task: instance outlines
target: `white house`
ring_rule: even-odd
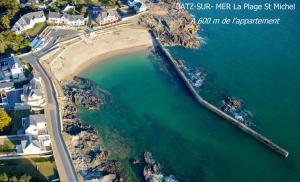
[[[25,130],[25,134],[34,135],[36,135],[47,134],[45,118],[45,115],[43,114],[39,114],[35,115],[30,115],[29,118],[22,118],[22,126],[23,126]]]
[[[38,12],[34,12],[28,13],[22,16],[13,26],[11,30],[15,32],[17,34],[19,34],[31,28],[33,28],[36,23],[41,23],[46,21],[46,19],[45,15],[43,11],[36,11]]]
[[[117,12],[108,10],[107,11],[103,10],[98,14],[94,16],[96,16],[96,20],[100,25],[104,25],[120,21],[121,19],[121,17]]]
[[[27,140],[22,140],[20,145],[16,145],[17,153],[22,154],[40,154],[42,152],[41,148],[40,143],[36,140],[31,141],[31,142]]]
[[[0,63],[0,80],[4,80],[9,81],[12,79],[10,78],[15,79],[24,80],[25,78],[24,72],[24,68],[23,66],[19,64],[19,58],[13,57],[11,57],[6,59]]]
[[[20,66],[18,62],[14,62],[16,63],[12,66],[11,70],[12,78],[15,79],[25,79],[24,70],[23,66]]]
[[[34,138],[36,137],[29,136],[28,140],[22,140],[21,143],[22,144],[16,145],[17,153],[20,154],[29,154],[27,155],[34,154],[41,154],[49,151],[51,146],[51,144],[49,136],[45,136]]]
[[[61,14],[54,12],[49,12],[48,18],[48,22],[51,23],[62,25],[75,26],[83,26],[85,24],[84,17],[81,15],[71,15],[64,13],[65,14]]]
[[[32,110],[42,110],[46,104],[42,88],[42,81],[41,77],[34,77],[30,82],[29,84],[23,85],[23,93],[21,96],[21,101],[25,103],[30,106]]]

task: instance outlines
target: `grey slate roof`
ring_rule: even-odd
[[[81,15],[71,15],[64,13],[65,14],[61,14],[54,12],[49,12],[49,18],[59,18],[64,17],[64,18],[69,20],[72,21],[77,20],[79,19],[83,21],[84,19],[85,18]]]
[[[9,88],[13,88],[14,87],[14,83],[12,82],[0,82],[0,89],[3,89],[9,87]]]
[[[102,20],[104,18],[108,17],[109,15],[114,16],[118,16],[118,13],[116,11],[110,10],[104,10],[100,12],[97,16],[98,19]]]
[[[56,12],[49,12],[49,13],[48,17],[51,18],[60,18],[61,16],[62,15]]]
[[[45,122],[45,115],[43,114],[38,114],[34,115],[30,115],[29,118],[30,124],[38,125],[36,124],[38,123]]]
[[[69,15],[69,20],[71,21],[80,19],[78,20],[84,20],[84,17],[80,15]]]
[[[28,13],[22,16],[16,23],[17,23],[22,26],[24,27],[25,26],[29,24],[31,20],[32,19],[36,18],[40,18],[44,16],[45,16],[43,11],[36,11],[38,12],[34,12]]]

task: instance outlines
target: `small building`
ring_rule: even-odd
[[[19,66],[21,65],[17,62],[15,62],[11,68],[11,74],[13,79],[25,79],[24,70],[23,66]]]
[[[70,6],[72,5],[66,4],[68,5],[63,8],[63,12],[67,13],[69,10],[74,9],[75,9],[75,6]]]
[[[98,14],[96,16],[96,22],[100,25],[104,25],[113,23],[121,21],[121,17],[116,11],[108,10],[103,10]]]
[[[42,154],[47,152],[51,150],[51,144],[49,136],[39,136],[37,137],[29,136],[28,140],[23,140],[22,139],[21,144],[17,145],[16,146],[17,153],[20,154],[30,155],[35,154]]]
[[[22,125],[25,130],[25,134],[32,135],[38,135],[47,134],[45,118],[45,115],[43,114],[37,114],[35,115],[31,115],[27,118],[22,118]]]
[[[81,15],[70,15],[68,16],[67,25],[72,26],[83,26],[85,24],[84,17]]]
[[[0,61],[0,81],[9,81],[13,79],[14,80],[23,80],[25,79],[24,70],[23,66],[20,63],[19,58],[14,57],[11,57],[4,59]]]
[[[83,26],[85,24],[84,17],[81,15],[71,15],[64,13],[65,14],[60,14],[56,12],[49,12],[48,18],[48,22],[60,25],[77,26]]]
[[[46,104],[43,92],[42,85],[42,81],[41,77],[34,77],[30,82],[29,84],[23,85],[23,93],[21,96],[21,101],[25,103],[31,107],[31,110],[42,110]]]
[[[2,81],[4,82],[0,82],[0,92],[8,92],[14,89],[14,83],[10,81]]]
[[[33,28],[36,23],[41,23],[46,21],[46,19],[45,15],[43,11],[36,11],[38,12],[34,12],[28,13],[22,16],[13,26],[11,30],[15,32],[16,34],[20,34],[26,30]]]

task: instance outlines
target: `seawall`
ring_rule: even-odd
[[[232,124],[236,126],[265,145],[270,148],[274,151],[281,155],[288,158],[289,152],[273,142],[261,134],[252,129],[224,112],[207,101],[201,97],[191,84],[190,82],[183,72],[180,68],[176,61],[170,53],[162,44],[159,39],[155,38],[157,45],[170,63],[171,63],[188,89],[194,97],[201,105],[225,119]]]

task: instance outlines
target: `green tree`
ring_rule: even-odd
[[[5,14],[10,17],[14,16],[19,10],[20,8],[19,4],[17,0],[1,0],[0,3],[0,7],[5,9],[6,13]]]
[[[0,111],[0,131],[2,131],[10,124],[12,120],[6,112],[7,111],[1,110]]]
[[[6,46],[5,42],[0,39],[0,54],[6,53],[5,52],[7,48],[7,44]]]
[[[83,6],[82,6],[79,11],[80,13],[80,15],[84,15],[87,11],[87,7]]]
[[[117,2],[117,0],[99,0],[99,1],[102,5],[109,6],[115,6]]]
[[[72,8],[68,10],[68,14],[73,15],[77,14],[76,13],[76,10],[73,8]]]
[[[22,175],[19,180],[19,182],[30,182],[31,178],[31,176],[24,174],[26,175]]]
[[[33,10],[37,9],[37,6],[35,4],[31,3],[30,6],[31,9]]]
[[[50,10],[51,11],[55,11],[53,12],[61,13],[60,7],[59,9],[54,3],[52,5],[51,3]]]
[[[3,15],[5,16],[2,16],[1,20],[1,24],[5,29],[9,29],[10,27],[10,20],[8,16],[7,15]]]
[[[7,175],[4,171],[1,175],[0,173],[0,181],[3,182],[7,182],[9,180]]]
[[[7,30],[7,31],[0,32],[0,53],[17,53],[21,51],[30,50],[30,44],[23,34],[19,34],[17,35],[13,32],[11,30]]]
[[[30,76],[30,75],[32,72],[33,68],[29,62],[25,60],[21,60],[21,65],[24,65],[25,69],[25,72],[24,73],[26,77]]]
[[[12,176],[10,179],[11,182],[17,182],[18,180],[16,176]]]

